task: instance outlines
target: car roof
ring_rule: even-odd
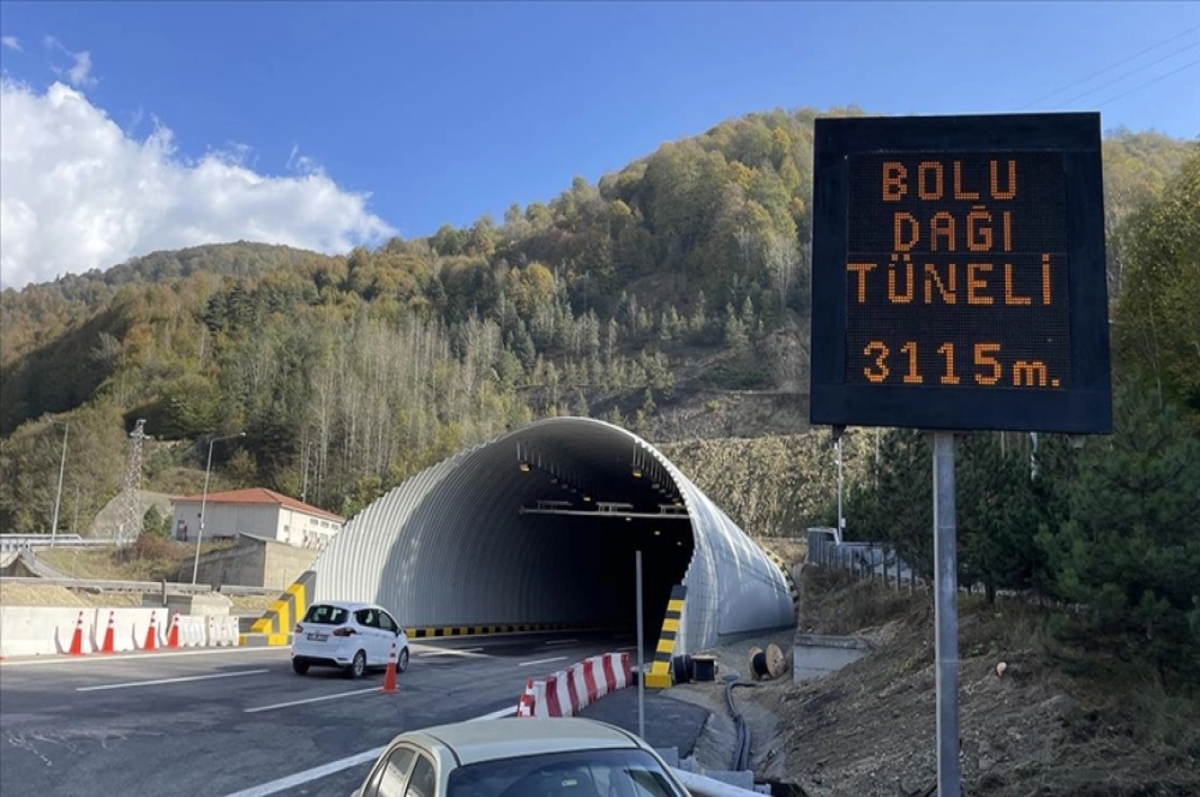
[[[314,602],[311,606],[319,606],[324,605],[343,609],[352,612],[367,608],[378,609],[382,609],[383,607],[371,603],[331,600],[322,600]]]
[[[465,722],[435,726],[404,734],[400,738],[407,738],[428,746],[435,746],[439,743],[449,748],[462,764],[529,754],[567,752],[591,749],[637,749],[646,747],[635,736],[607,723],[575,717],[511,718]]]

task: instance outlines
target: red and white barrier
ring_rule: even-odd
[[[631,662],[627,653],[609,653],[587,659],[542,679],[532,679],[527,682],[526,689],[519,702],[517,716],[560,717],[577,715],[582,709],[604,696],[629,685],[632,680]]]

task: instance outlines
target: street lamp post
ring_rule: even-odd
[[[47,419],[52,425],[60,423],[64,426],[64,431],[63,444],[54,509],[53,514],[50,545],[54,547],[56,541],[56,537],[61,500],[69,431],[69,422],[59,421],[47,415]]]
[[[245,431],[236,434],[212,438],[209,443],[201,510],[199,526],[197,537],[192,579],[192,585],[196,585],[201,545],[204,529],[207,493],[211,468],[213,446],[215,442],[222,440],[245,437]]]

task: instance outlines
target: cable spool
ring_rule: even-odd
[[[768,674],[765,652],[759,646],[754,646],[749,650],[748,664],[748,668],[754,680],[761,680],[762,677]]]
[[[749,668],[755,680],[760,680],[765,677],[773,679],[777,678],[787,670],[787,663],[782,650],[778,645],[770,643],[765,651],[756,646],[751,649],[749,657]]]
[[[692,679],[694,671],[694,664],[690,655],[685,654],[673,658],[672,665],[675,683],[680,684],[685,683],[689,683]]]
[[[766,665],[771,678],[777,678],[784,674],[787,670],[787,661],[782,650],[777,644],[772,643],[768,645],[766,653]]]

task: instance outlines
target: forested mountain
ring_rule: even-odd
[[[0,475],[8,488],[0,498],[0,528],[30,530],[47,527],[52,506],[56,439],[40,416],[51,411],[73,421],[64,500],[88,517],[117,491],[126,451],[121,425],[146,417],[148,434],[181,442],[160,464],[194,464],[209,435],[244,428],[244,442],[217,447],[217,468],[232,483],[257,483],[297,495],[307,472],[309,500],[348,515],[416,471],[461,448],[542,416],[566,413],[608,418],[663,440],[681,434],[763,433],[762,412],[731,419],[721,409],[751,394],[791,405],[791,418],[803,418],[806,381],[813,109],[758,114],[720,124],[700,136],[668,144],[593,185],[581,177],[550,202],[511,207],[500,222],[485,216],[467,228],[444,227],[428,239],[399,240],[333,257],[276,246],[238,243],[154,253],[101,273],[95,271],[0,295]],[[1112,286],[1119,294],[1129,258],[1119,233],[1125,219],[1158,196],[1195,146],[1158,135],[1117,131],[1104,141]],[[688,422],[670,422],[672,412],[686,406]],[[852,107],[829,115],[860,114]]]

